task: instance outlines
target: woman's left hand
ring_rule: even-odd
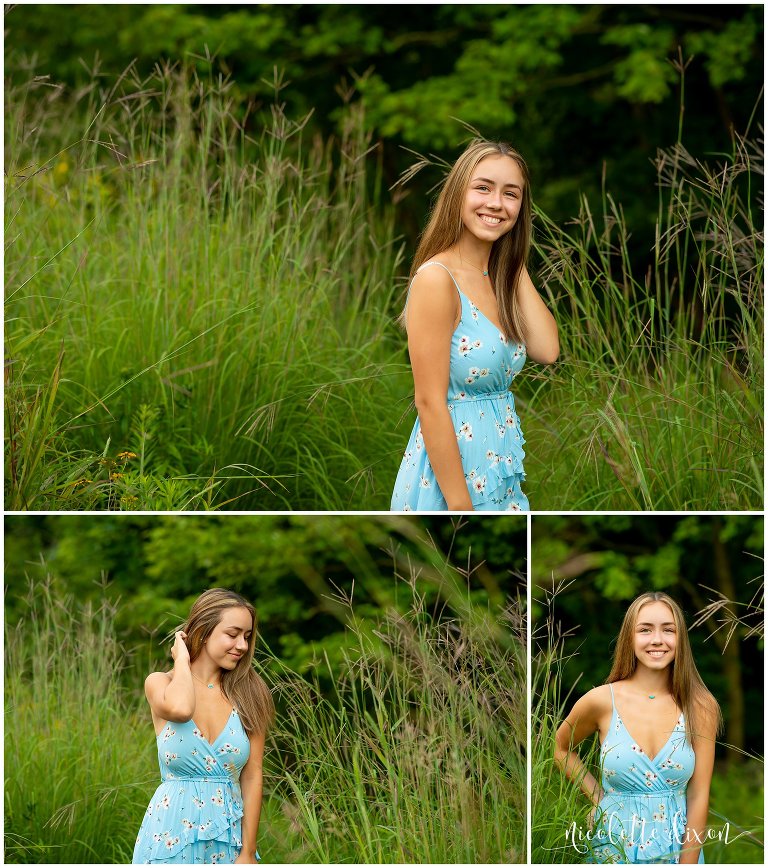
[[[245,849],[241,849],[240,853],[235,860],[234,864],[259,864],[259,863],[254,854],[246,852]]]

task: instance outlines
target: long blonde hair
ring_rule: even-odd
[[[616,643],[612,668],[606,682],[611,683],[629,678],[636,671],[637,659],[634,649],[634,634],[640,609],[648,603],[662,602],[670,608],[676,628],[676,645],[674,659],[670,667],[670,692],[684,716],[687,740],[693,745],[693,739],[698,733],[702,715],[716,708],[717,732],[722,729],[722,718],[719,705],[700,677],[693,658],[682,608],[665,592],[647,592],[637,597],[627,609]]]
[[[513,229],[496,240],[492,245],[488,266],[488,270],[497,301],[502,332],[510,339],[520,341],[524,340],[525,324],[518,301],[518,289],[522,272],[528,257],[532,227],[529,173],[522,155],[506,143],[474,139],[456,161],[446,178],[419,242],[409,275],[409,286],[421,265],[458,242],[463,228],[461,213],[465,195],[473,173],[479,162],[489,156],[506,156],[515,160],[524,178],[520,211]]]
[[[191,663],[198,657],[206,640],[221,620],[225,609],[235,607],[248,609],[252,619],[252,628],[248,643],[248,650],[242,656],[233,670],[221,669],[221,690],[236,709],[247,733],[265,733],[274,719],[274,705],[270,691],[263,679],[256,673],[252,666],[256,637],[256,613],[254,607],[241,595],[229,589],[213,588],[202,593],[194,603],[185,622],[175,629],[184,630]]]

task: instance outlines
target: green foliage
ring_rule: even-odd
[[[494,534],[485,541],[483,524],[388,516],[99,516],[44,517],[8,517],[6,528],[6,618],[13,625],[26,615],[21,593],[26,576],[39,581],[51,571],[62,588],[83,600],[98,601],[106,593],[113,603],[123,602],[115,619],[120,642],[137,656],[134,665],[143,671],[168,664],[168,650],[160,643],[186,615],[193,600],[207,587],[230,587],[252,600],[257,609],[259,631],[274,655],[296,672],[319,671],[327,688],[331,670],[339,666],[341,642],[347,624],[348,608],[338,600],[339,589],[352,597],[356,614],[361,618],[402,606],[403,587],[391,579],[393,564],[399,575],[408,576],[412,565],[420,570],[419,588],[434,612],[446,607],[455,610],[470,604],[479,609],[502,606],[520,582],[525,567],[526,525],[521,516],[500,517]],[[464,580],[454,578],[464,569]]]
[[[360,103],[346,105],[339,144],[306,141],[305,119],[294,123],[279,104],[257,141],[241,125],[242,96],[231,80],[205,80],[191,72],[159,69],[143,82],[132,71],[111,91],[93,81],[73,103],[59,90],[43,101],[38,80],[10,87],[7,100],[10,161],[7,186],[7,354],[12,361],[6,400],[6,497],[15,508],[155,510],[385,508],[412,417],[403,335],[394,328],[401,261],[394,210],[381,204],[381,164],[367,153],[371,145]],[[516,387],[528,441],[528,493],[536,509],[742,509],[762,507],[763,254],[754,198],[762,163],[755,143],[735,137],[732,155],[719,166],[704,164],[679,145],[658,155],[659,202],[652,262],[629,241],[636,229],[606,189],[597,214],[585,195],[576,225],[563,228],[539,210],[533,270],[560,323],[561,363],[542,372],[530,365]],[[279,76],[272,83],[277,95],[285,88]]]
[[[116,611],[107,603],[78,605],[73,595],[59,595],[47,584],[30,584],[25,618],[12,627],[5,625],[5,860],[9,862],[60,863],[129,862],[135,837],[126,827],[126,817],[135,816],[136,793],[151,779],[140,734],[147,721],[121,689],[120,682],[126,659],[114,635],[112,620]]]
[[[15,234],[6,254],[8,285],[6,347],[15,364],[6,459],[9,500],[16,508],[205,509],[224,507],[341,509],[367,505],[371,496],[387,497],[391,482],[381,459],[392,449],[390,429],[372,424],[381,406],[394,406],[407,390],[408,376],[390,314],[399,261],[391,210],[376,211],[368,190],[368,146],[358,108],[349,109],[343,138],[334,149],[320,142],[302,143],[302,124],[289,121],[278,106],[259,143],[246,136],[231,112],[237,101],[230,82],[207,82],[165,69],[143,82],[130,75],[100,106],[90,90],[87,135],[76,133],[77,121],[59,130],[57,108],[45,115],[46,142],[25,140],[13,154],[7,191],[8,226]],[[34,81],[9,95],[10,135],[21,134]],[[108,180],[110,194],[94,200],[87,194],[94,178]],[[127,466],[118,456],[132,452]]]
[[[598,195],[598,168],[607,160],[634,220],[654,205],[650,178],[640,166],[656,144],[667,145],[675,134],[676,79],[669,61],[677,59],[679,45],[691,59],[687,116],[690,146],[698,152],[721,149],[727,142],[731,121],[740,129],[747,123],[762,83],[762,7],[754,5],[711,6],[696,16],[666,5],[411,5],[406,16],[393,16],[388,6],[291,4],[266,6],[117,5],[105,8],[16,5],[6,13],[6,69],[28,68],[33,56],[41,73],[76,87],[89,86],[90,70],[114,77],[133,61],[143,77],[159,62],[192,62],[202,76],[214,71],[233,75],[241,92],[255,99],[251,123],[259,128],[267,114],[275,65],[294,83],[287,97],[290,112],[299,116],[316,107],[310,128],[324,136],[340,132],[343,122],[336,91],[345,92],[349,79],[358,81],[366,112],[366,130],[385,137],[387,184],[393,183],[408,158],[397,150],[400,144],[450,157],[464,132],[456,117],[488,135],[513,140],[530,159],[540,203],[560,220],[570,213],[578,191]],[[426,187],[402,207],[412,234],[422,225]]]

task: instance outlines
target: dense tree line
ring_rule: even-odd
[[[657,149],[676,142],[684,103],[683,139],[691,152],[700,156],[730,149],[731,128],[743,133],[753,115],[763,79],[763,14],[759,5],[678,6],[674,5],[408,5],[187,5],[12,6],[6,14],[6,74],[16,79],[32,72],[82,88],[96,71],[107,88],[132,61],[144,76],[162,61],[193,63],[202,75],[230,75],[255,109],[247,122],[256,129],[274,97],[275,68],[283,76],[278,98],[296,118],[314,109],[309,128],[326,136],[340,131],[346,101],[361,102],[370,134],[380,141],[385,182],[390,186],[415,158],[399,146],[450,161],[469,134],[467,124],[486,136],[511,140],[529,159],[538,203],[556,219],[567,219],[577,212],[579,195],[599,196],[605,164],[607,186],[623,205],[633,230],[649,240],[657,204],[652,161]],[[410,183],[411,198],[400,206],[401,223],[409,238],[423,225],[426,191],[441,178],[437,168]]]
[[[162,641],[186,614],[192,601],[207,587],[230,587],[253,601],[257,609],[261,636],[276,656],[295,669],[306,673],[326,653],[333,664],[338,661],[338,650],[345,642],[345,629],[351,618],[375,620],[386,612],[406,609],[411,598],[405,582],[416,581],[434,617],[452,617],[466,602],[496,617],[509,599],[525,593],[526,549],[525,521],[516,516],[489,523],[475,519],[458,522],[436,518],[344,516],[92,516],[88,515],[9,517],[6,523],[6,621],[13,626],[26,614],[25,597],[28,581],[42,581],[50,575],[59,592],[81,601],[119,600],[118,629],[124,646],[139,654],[136,665],[149,666],[147,655],[163,661]]]

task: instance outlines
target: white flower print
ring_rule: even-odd
[[[458,351],[463,357],[467,356],[473,347],[472,346],[467,336],[461,336],[459,340],[458,347]]]
[[[202,740],[206,740],[202,732],[196,726],[193,730],[193,735],[194,735]]]
[[[513,502],[506,507],[506,511],[518,512],[522,512],[522,511],[521,507],[517,504]]]
[[[420,430],[417,434],[415,441],[415,447],[417,451],[423,449],[423,435]]]
[[[479,377],[481,378],[489,376],[490,372],[491,371],[487,368],[481,368],[479,372]]]
[[[195,827],[196,824],[192,823],[189,819],[185,818],[181,818],[181,822],[185,829],[191,829]]]
[[[483,345],[482,341],[478,339],[476,339],[472,344],[472,348],[481,348]]]
[[[207,829],[212,825],[212,820],[209,820],[204,823],[201,823],[198,827],[199,831],[203,832],[208,830]]]
[[[503,333],[499,332],[499,339],[502,344],[505,345],[508,343],[506,336]]]
[[[205,804],[204,800],[199,799],[193,795],[192,799],[195,806],[201,809],[205,806]]]
[[[170,804],[170,800],[168,794],[166,793],[162,798],[159,804],[161,807],[167,810],[169,808]]]
[[[407,511],[406,512],[412,511],[410,506],[407,504],[406,503],[403,507],[403,511]]]
[[[636,753],[642,754],[643,752],[642,750],[637,744],[633,743],[631,747],[631,750]]]
[[[171,761],[178,758],[178,755],[175,753],[165,752],[165,759],[166,765],[170,765]]]
[[[472,484],[473,488],[476,492],[480,493],[484,492],[486,485],[486,477],[482,476],[474,480]]]
[[[168,849],[172,849],[175,845],[179,843],[180,839],[177,835],[176,837],[170,838],[170,837],[165,840],[165,844]]]
[[[211,797],[211,801],[215,804],[221,806],[224,804],[223,795],[221,788],[217,788],[216,795]]]
[[[163,737],[163,741],[165,741],[170,738],[177,733],[176,732],[176,731],[172,729],[168,728],[164,733]]]
[[[506,426],[500,423],[496,423],[497,433],[498,432],[499,436],[504,437],[506,432]]]
[[[421,475],[420,482],[420,487],[425,488],[430,488],[431,484],[429,480],[425,477]]]
[[[472,428],[470,424],[465,422],[457,433],[457,439],[461,439],[463,437],[466,441],[470,441],[473,439]]]

